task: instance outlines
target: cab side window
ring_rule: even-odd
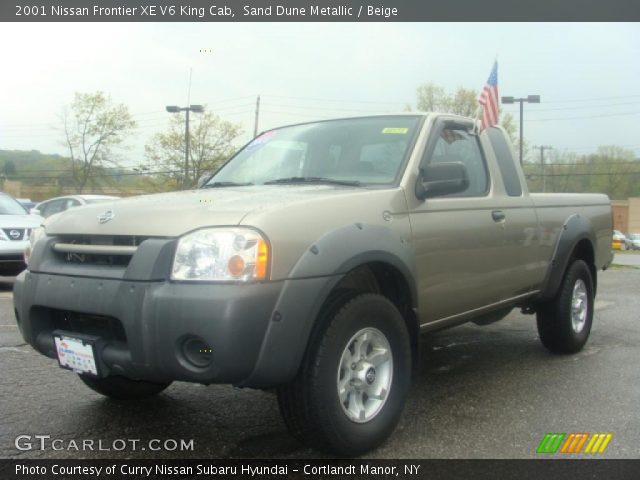
[[[427,163],[432,163],[459,162],[465,165],[469,179],[469,186],[465,191],[451,196],[460,196],[464,197],[471,196],[484,196],[488,193],[489,181],[485,162],[476,137],[463,130],[444,128],[436,142],[435,147]]]

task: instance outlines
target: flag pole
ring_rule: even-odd
[[[474,115],[473,120],[473,125],[472,129],[471,134],[475,135],[479,135],[479,121],[484,112],[484,106],[480,105],[479,104]]]

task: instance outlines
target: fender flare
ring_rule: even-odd
[[[295,377],[305,353],[319,313],[332,291],[348,272],[361,265],[371,262],[384,262],[393,266],[404,276],[411,291],[412,308],[417,305],[417,294],[414,269],[414,254],[409,242],[388,228],[374,225],[352,224],[327,233],[309,247],[294,266],[284,284],[273,311],[253,372],[239,386],[265,388],[287,383]]]
[[[596,239],[593,227],[589,219],[579,214],[573,214],[566,219],[559,234],[547,274],[539,298],[540,301],[547,301],[554,297],[559,289],[573,252],[580,241],[587,240],[590,242],[592,249],[595,252]]]

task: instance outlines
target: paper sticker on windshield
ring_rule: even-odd
[[[262,147],[276,135],[276,131],[270,131],[264,133],[253,140],[246,148],[246,150],[254,150]]]
[[[393,128],[391,127],[387,127],[382,130],[383,135],[384,134],[407,134],[409,129],[406,127],[397,127]]]

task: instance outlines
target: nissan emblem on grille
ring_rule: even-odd
[[[20,238],[21,236],[21,232],[17,230],[14,229],[9,232],[10,237],[15,240]]]
[[[115,214],[110,210],[109,210],[97,216],[100,225],[108,222],[114,218]]]

